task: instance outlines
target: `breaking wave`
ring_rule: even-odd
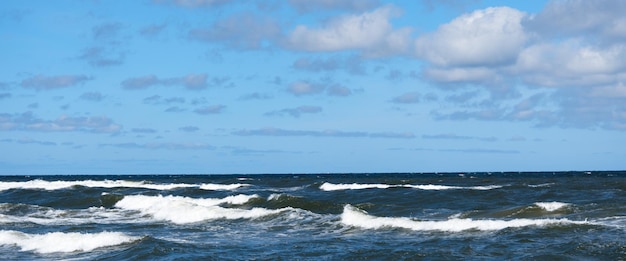
[[[200,199],[177,196],[153,196],[135,195],[133,196],[126,196],[115,204],[115,207],[126,210],[134,210],[158,220],[162,220],[180,224],[193,223],[203,221],[219,219],[253,219],[280,213],[291,208],[276,209],[276,210],[255,207],[250,209],[236,208],[231,208],[220,206],[222,204],[242,205],[254,198],[258,198],[258,195],[243,195],[231,196],[221,199],[206,198]]]
[[[534,203],[534,205],[546,211],[553,212],[567,207],[571,205],[570,204],[561,202],[555,202],[557,201],[553,202],[538,202]]]
[[[585,221],[573,221],[566,219],[522,219],[500,220],[479,220],[454,218],[446,220],[426,220],[428,221],[415,220],[404,217],[378,217],[370,215],[366,212],[350,205],[346,205],[341,216],[341,222],[346,225],[368,229],[395,228],[407,229],[417,231],[431,231],[458,232],[470,230],[489,231],[500,230],[508,228],[513,228],[531,226],[552,226],[578,224],[590,224]]]
[[[241,183],[231,184],[191,184],[181,183],[159,184],[148,183],[143,181],[110,180],[104,180],[62,181],[49,181],[38,179],[20,182],[0,182],[0,191],[12,189],[31,189],[52,190],[67,189],[76,186],[107,188],[140,188],[156,190],[170,190],[182,188],[199,188],[205,190],[231,190],[250,185]]]
[[[72,233],[54,232],[43,234],[29,234],[17,231],[9,230],[0,230],[0,245],[17,246],[23,251],[33,251],[39,253],[74,252],[88,252],[98,248],[119,245],[136,241],[140,239],[140,237],[129,236],[123,233],[115,232],[85,233]]]

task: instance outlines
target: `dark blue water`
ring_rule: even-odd
[[[107,176],[0,176],[0,251],[2,259],[17,260],[45,259],[100,260],[351,260],[466,260],[626,260],[626,172],[551,172],[547,173],[351,174],[314,175],[175,175]]]

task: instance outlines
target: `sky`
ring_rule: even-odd
[[[436,172],[614,170],[626,170],[626,1],[586,0],[548,1],[427,0],[405,1],[365,0],[145,0],[129,1],[27,0],[2,2],[0,16],[0,174],[189,174]]]

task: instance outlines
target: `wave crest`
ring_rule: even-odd
[[[501,220],[484,220],[462,219],[456,218],[445,220],[419,221],[404,217],[378,217],[370,215],[366,212],[350,205],[346,205],[341,216],[341,222],[346,225],[368,229],[395,228],[407,229],[417,231],[431,231],[458,232],[471,230],[488,231],[500,230],[510,228],[533,226],[563,225],[574,224],[585,224],[588,222],[574,221],[566,219],[523,219]]]
[[[17,246],[23,251],[33,251],[39,253],[72,252],[88,252],[98,248],[118,245],[133,242],[139,240],[139,237],[129,236],[123,233],[115,232],[85,233],[70,233],[54,232],[43,234],[29,234],[17,231],[9,230],[0,230],[0,245],[13,245]]]

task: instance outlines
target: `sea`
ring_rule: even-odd
[[[57,175],[39,176],[13,175],[0,177],[0,259],[5,260],[626,260],[626,171],[568,172],[420,173],[294,174],[220,175]]]

